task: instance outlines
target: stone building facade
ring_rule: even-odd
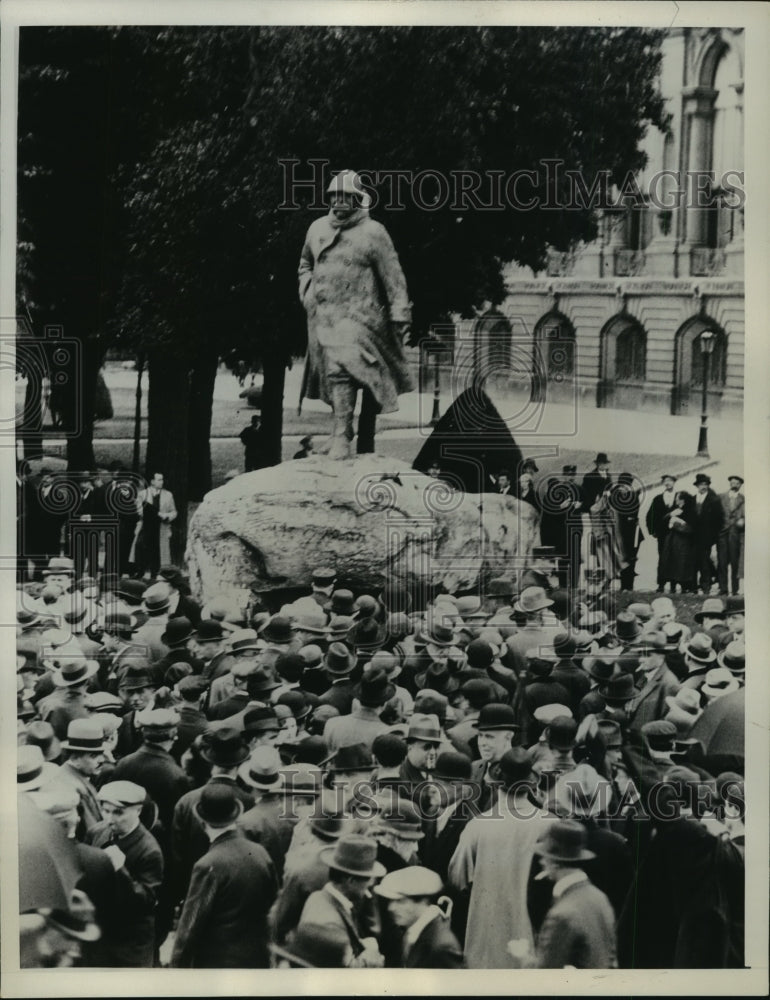
[[[478,376],[531,393],[532,398],[556,402],[576,399],[583,405],[687,414],[700,412],[704,364],[700,336],[705,330],[713,333],[708,392],[710,413],[740,416],[743,402],[744,329],[743,170],[743,29],[685,28],[671,31],[664,42],[660,85],[672,120],[668,135],[651,127],[644,143],[650,162],[637,180],[642,197],[628,207],[618,204],[602,210],[599,239],[565,253],[550,252],[546,269],[539,273],[512,264],[506,271],[507,299],[474,321],[458,323],[453,332],[455,366],[462,356]]]

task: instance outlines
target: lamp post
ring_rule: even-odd
[[[715,336],[714,331],[704,330],[699,337],[699,343],[702,359],[702,392],[701,423],[699,434],[697,457],[710,458],[708,448],[708,429],[707,425],[708,415],[708,389],[710,373],[710,359],[714,348]]]
[[[434,375],[433,407],[430,425],[435,427],[438,423],[440,419],[440,344],[436,344],[433,349]]]

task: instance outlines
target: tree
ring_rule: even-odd
[[[234,349],[264,371],[263,423],[272,462],[280,461],[284,368],[305,349],[305,323],[296,292],[296,264],[307,226],[319,213],[319,195],[304,189],[287,205],[285,161],[295,161],[301,170],[319,156],[329,163],[319,194],[339,168],[422,172],[421,197],[406,197],[401,211],[373,211],[386,221],[407,275],[418,337],[455,312],[465,316],[504,299],[503,264],[513,260],[540,270],[549,245],[561,248],[595,237],[598,213],[589,206],[527,212],[508,207],[488,212],[441,197],[441,179],[472,171],[486,178],[539,169],[531,192],[542,203],[568,199],[568,179],[544,174],[542,161],[560,161],[590,182],[602,170],[615,185],[645,164],[638,145],[649,123],[665,126],[663,103],[656,88],[662,33],[643,29],[406,27],[83,28],[49,36],[31,63],[66,67],[65,77],[32,88],[34,132],[64,135],[49,115],[81,93],[91,127],[100,126],[98,141],[85,136],[83,149],[93,154],[107,131],[109,154],[89,160],[91,187],[81,259],[93,265],[106,238],[111,248],[107,281],[90,283],[88,335],[100,349],[117,338],[146,353],[150,372],[148,466],[162,468],[183,512],[187,497],[199,498],[210,484],[209,432],[216,359]],[[48,289],[55,256],[39,237],[32,255],[36,287]],[[49,199],[77,170],[81,157],[68,151],[67,165],[44,180]],[[374,186],[382,206],[390,193],[387,180]],[[61,307],[61,298],[49,293],[51,314]],[[107,200],[110,212],[93,211],[99,197]],[[89,99],[85,91],[100,81],[104,89]]]

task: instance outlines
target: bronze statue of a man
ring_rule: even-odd
[[[410,331],[411,310],[406,283],[394,246],[384,226],[369,217],[370,200],[356,172],[345,170],[336,176],[329,187],[330,212],[312,223],[307,232],[299,267],[299,295],[308,316],[308,353],[304,393],[310,398],[321,398],[333,407],[333,430],[330,439],[315,450],[338,460],[352,457],[353,417],[358,389],[363,392],[356,450],[359,454],[373,452],[376,414],[398,410],[398,395],[414,389],[401,344]]]

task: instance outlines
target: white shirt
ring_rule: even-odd
[[[558,899],[566,890],[572,886],[588,880],[587,875],[582,871],[576,870],[555,882],[553,887],[552,894],[554,899]]]

